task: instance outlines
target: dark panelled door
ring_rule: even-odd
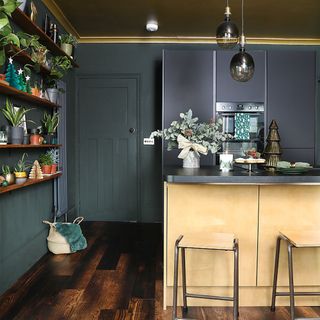
[[[138,155],[137,148],[137,79],[131,78],[93,78],[85,79],[81,78],[79,82],[79,100],[80,110],[79,115],[80,159],[80,214],[84,216],[89,220],[104,220],[137,221],[138,190],[137,175],[137,159]]]

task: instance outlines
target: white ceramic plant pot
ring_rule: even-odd
[[[67,55],[71,56],[72,55],[73,47],[71,44],[63,43],[61,44],[61,48]]]
[[[46,90],[48,97],[48,99],[53,103],[57,104],[58,102],[59,97],[59,93],[58,89],[54,88],[49,88]]]
[[[185,159],[183,159],[183,168],[200,168],[200,157],[198,153],[194,151],[190,151]]]

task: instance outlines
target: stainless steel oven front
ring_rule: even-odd
[[[258,102],[247,102],[243,103],[227,102],[216,102],[216,118],[222,119],[223,127],[223,131],[231,134],[234,138],[223,143],[221,151],[225,153],[233,153],[235,158],[245,156],[248,150],[254,149],[261,153],[264,148],[264,130],[265,128],[264,103]]]

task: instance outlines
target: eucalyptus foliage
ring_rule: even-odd
[[[221,145],[221,143],[227,140],[232,138],[232,135],[228,134],[222,132],[222,120],[220,119],[216,122],[202,123],[198,123],[198,117],[192,118],[193,114],[191,109],[185,113],[180,113],[180,120],[172,122],[169,128],[162,130],[158,130],[151,133],[150,138],[159,137],[166,140],[168,142],[167,147],[167,151],[178,148],[178,144],[177,139],[179,135],[181,135],[190,141],[201,145],[205,147],[213,153],[216,153]]]

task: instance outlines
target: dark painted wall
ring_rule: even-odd
[[[83,75],[122,74],[128,74],[132,73],[141,75],[140,102],[140,128],[139,137],[140,157],[141,161],[140,166],[141,173],[140,182],[141,193],[140,200],[140,220],[153,222],[162,221],[162,190],[160,144],[159,142],[157,146],[142,146],[143,137],[148,137],[151,131],[161,127],[162,89],[162,73],[161,69],[162,53],[162,49],[176,49],[180,50],[187,49],[191,50],[212,49],[216,49],[215,45],[180,45],[174,44],[170,45],[158,44],[81,44],[77,49],[76,57],[81,67],[76,73],[76,79]],[[248,46],[248,51],[253,50],[317,50],[318,66],[320,62],[320,48],[307,46]],[[78,138],[78,131],[86,129],[77,127],[77,109],[74,109],[75,117],[73,118],[75,122],[72,126],[74,129],[76,148],[72,149],[76,154],[68,153],[75,161],[75,175],[80,174],[76,160],[79,156],[77,145],[79,143]],[[78,180],[73,178],[74,188],[71,188],[75,191],[73,196],[75,207],[78,211]],[[318,71],[318,79],[320,78],[319,69]],[[76,102],[71,104],[76,107]],[[77,91],[77,85],[75,82],[75,87]],[[320,104],[318,97],[318,107]]]
[[[41,257],[47,252],[46,239],[48,231],[48,227],[42,224],[43,220],[52,219],[53,187],[52,181],[0,195],[0,295],[7,289]],[[15,165],[17,161],[25,150],[21,149],[19,150],[0,150],[0,165],[5,164]],[[36,107],[26,118],[36,121],[36,125],[28,124],[28,128],[39,126],[44,111],[48,111],[48,109],[40,107]],[[44,16],[45,8],[40,0],[35,2],[38,10],[37,24],[42,26]],[[38,158],[40,151],[34,150],[26,150],[28,154],[28,160],[32,161]],[[11,99],[15,104],[28,107],[33,107],[32,104],[16,99]],[[7,122],[0,113],[0,127],[7,124]],[[0,94],[0,108],[4,107],[5,97]],[[71,86],[67,93],[68,97],[73,96],[70,92]],[[32,83],[36,76],[32,75]],[[69,133],[68,137],[74,135]],[[19,29],[15,26],[15,30]],[[73,123],[71,120],[71,127]]]

